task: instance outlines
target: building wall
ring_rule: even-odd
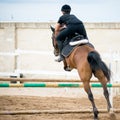
[[[10,23],[5,22],[1,22],[0,25],[0,72],[22,72],[27,75],[29,73],[39,73],[36,75],[44,75],[48,71],[47,73],[48,75],[53,71],[55,75],[58,72],[62,74],[63,70],[63,64],[61,63],[56,63],[54,60],[53,49],[52,45],[51,36],[52,33],[50,29],[50,25],[56,26],[55,25],[55,23],[14,23],[10,22]],[[92,43],[102,56],[109,66],[110,65],[112,64],[112,70],[117,72],[120,71],[120,46],[119,48],[120,42],[120,23],[85,23],[86,30],[90,41]]]

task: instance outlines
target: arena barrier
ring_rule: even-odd
[[[79,87],[83,87],[83,84],[81,83],[54,83],[50,82],[52,83],[22,83],[18,84],[8,83],[0,83],[0,87],[75,87],[73,88]],[[99,88],[103,86],[99,83],[90,83],[90,86],[94,88]],[[108,82],[107,87],[111,88],[112,87],[120,87],[120,84],[113,84],[109,83]]]

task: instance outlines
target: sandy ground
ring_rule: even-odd
[[[87,97],[87,95],[82,87],[81,89],[79,88],[0,88],[0,96],[5,95],[9,95],[7,96],[11,95],[14,96],[18,95],[29,96],[34,96],[49,97],[71,97],[80,98],[81,96],[83,97]],[[94,88],[93,90],[93,94],[98,97],[97,93],[98,95],[98,92],[100,97],[102,95],[103,97],[103,93],[102,88],[98,89]]]
[[[77,98],[61,97],[50,97],[32,96],[20,96],[22,95],[13,96],[1,95],[0,98],[0,111],[5,110],[11,111],[14,110],[64,110],[87,109],[91,109],[91,105],[89,101],[86,97]],[[0,120],[93,120],[93,114],[91,113],[74,113],[70,114],[71,113],[67,114],[35,114],[29,115],[31,114],[25,115],[0,115]],[[106,109],[106,102],[104,98],[105,97],[99,97],[95,99],[96,104],[99,110],[100,109]],[[99,120],[113,120],[108,113],[99,113]],[[116,96],[115,98],[114,96],[114,108],[120,108],[120,96]],[[116,120],[120,120],[120,113],[115,113]]]

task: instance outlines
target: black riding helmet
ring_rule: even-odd
[[[66,4],[62,6],[61,11],[62,11],[66,13],[70,13],[71,9],[72,8],[68,5]]]

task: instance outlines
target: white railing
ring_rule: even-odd
[[[40,51],[28,50],[24,50],[16,49],[15,52],[0,52],[0,56],[16,56],[16,62],[15,60],[16,66],[16,70],[15,68],[14,72],[0,72],[0,76],[8,76],[6,75],[10,76],[11,74],[13,75],[17,75],[17,77],[20,73],[27,74],[37,74],[48,75],[46,76],[50,75],[50,76],[54,75],[58,76],[56,75],[61,76],[74,76],[72,77],[78,76],[76,71],[71,72],[69,73],[70,72],[65,72],[57,71],[57,72],[53,70],[54,71],[40,70],[24,70],[26,69],[22,70],[20,69],[21,63],[20,59],[20,55],[27,55],[31,54],[38,55],[44,55],[49,57],[53,57],[54,60],[54,58],[53,51]],[[116,51],[114,52],[110,52],[101,54],[102,58],[108,61],[108,63],[107,63],[112,71],[112,81],[116,82],[120,82],[120,74],[119,76],[120,70],[120,51]]]

